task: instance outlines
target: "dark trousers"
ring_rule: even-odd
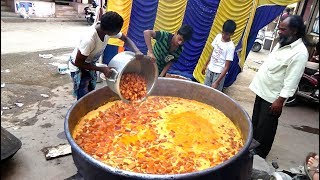
[[[77,100],[78,100],[85,95],[95,89],[93,85],[90,82],[92,81],[92,77],[88,71],[84,71],[84,70],[80,72],[82,73],[81,76],[80,83],[78,87],[77,94],[76,92]],[[71,72],[71,76],[74,80],[75,73],[73,72]]]
[[[277,128],[278,122],[278,118],[279,118],[281,114],[277,115],[272,115],[270,112],[270,107],[272,103],[270,103],[264,100],[261,97],[257,96],[256,97],[254,105],[252,118],[253,132],[253,138],[259,142],[260,144],[261,145],[254,149],[256,153],[263,158],[266,158],[270,151],[273,143]]]
[[[317,71],[318,70],[311,69],[306,67],[304,72],[309,75],[314,75]]]

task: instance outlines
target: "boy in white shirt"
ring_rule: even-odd
[[[115,12],[109,11],[101,16],[101,21],[98,22],[89,27],[88,31],[81,37],[78,46],[74,50],[70,57],[69,62],[69,67],[73,81],[74,85],[74,94],[78,100],[89,92],[95,89],[97,77],[96,70],[104,73],[105,77],[110,77],[112,71],[110,67],[97,67],[96,64],[103,52],[108,42],[108,38],[118,38],[124,41],[136,54],[136,59],[140,59],[143,58],[143,55],[130,38],[127,37],[123,34],[120,31],[123,25],[123,18],[119,14]]]
[[[233,34],[236,28],[236,23],[232,20],[228,20],[223,24],[222,33],[218,34],[215,38],[211,45],[213,46],[213,50],[212,50],[205,65],[202,70],[202,74],[205,74],[205,80],[204,84],[219,90],[220,91],[222,91],[225,79],[226,73],[227,73],[229,69],[234,56],[235,46],[231,39],[231,37]]]

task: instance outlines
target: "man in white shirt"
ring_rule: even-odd
[[[253,129],[253,138],[259,142],[260,146],[255,149],[256,153],[263,158],[266,158],[272,146],[276,132],[279,118],[282,112],[283,105],[286,99],[294,95],[305,68],[306,63],[309,55],[307,49],[302,40],[305,35],[305,26],[301,17],[296,15],[290,15],[279,24],[279,42],[275,47],[268,57],[268,58],[261,66],[255,76],[249,87],[256,95],[253,111],[252,119]]]
[[[81,38],[79,44],[74,50],[70,57],[69,62],[69,67],[73,81],[74,85],[74,95],[79,99],[85,95],[89,92],[95,89],[97,77],[96,70],[104,73],[105,77],[110,77],[112,71],[110,67],[98,67],[95,65],[99,58],[102,54],[108,42],[108,38],[118,38],[124,41],[136,54],[136,59],[141,59],[143,55],[130,38],[127,37],[123,34],[120,31],[123,25],[123,18],[119,14],[115,12],[109,11],[101,16],[101,21],[97,22],[97,24],[93,24]]]

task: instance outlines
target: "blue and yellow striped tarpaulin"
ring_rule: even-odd
[[[225,86],[230,86],[235,80],[243,65],[259,29],[270,23],[273,19],[279,15],[287,5],[297,2],[299,0],[204,0],[117,0],[108,0],[108,11],[117,11],[125,20],[124,25],[121,31],[133,40],[141,51],[146,55],[147,49],[144,40],[143,31],[147,29],[164,30],[174,33],[179,29],[182,24],[188,24],[193,27],[194,33],[192,39],[184,44],[184,50],[177,62],[172,65],[169,72],[192,78],[201,83],[204,81],[204,77],[201,73],[204,64],[207,59],[212,48],[210,44],[215,36],[222,31],[222,25],[227,19],[231,19],[235,21],[237,25],[236,31],[232,38],[238,52],[235,52],[234,61],[226,77]],[[116,46],[123,46],[122,42],[118,40],[110,40],[108,44]],[[110,53],[109,58],[116,54],[117,51],[109,52],[107,49],[104,54]]]

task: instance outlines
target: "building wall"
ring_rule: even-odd
[[[84,12],[84,8],[90,5],[81,3],[74,2],[70,4],[72,5],[70,6],[74,6],[73,7],[77,12],[79,14],[83,14]]]
[[[314,28],[316,23],[319,27],[319,1],[320,0],[315,0],[312,5],[308,19],[307,30],[308,33],[313,33],[311,32],[315,33],[319,36],[319,29],[318,27],[316,32],[314,32],[315,29]],[[318,21],[315,20],[318,19]]]
[[[18,13],[18,9],[23,5],[24,5],[30,17],[55,17],[55,3],[53,2],[48,2],[29,0],[14,0],[14,9],[16,13]]]
[[[310,17],[310,12],[312,4],[313,4],[314,0],[308,0],[307,2],[305,11],[303,15],[303,19],[305,22],[308,21],[309,15]]]
[[[307,35],[309,40],[314,42],[314,45],[318,40],[319,42],[319,33],[315,33],[314,31],[315,27],[315,23],[318,23],[319,21],[319,0],[302,0],[302,1],[298,3],[297,9],[297,15],[298,15],[302,16],[307,28]]]
[[[9,9],[13,12],[15,8],[14,6],[15,6],[13,1],[11,0],[5,0],[7,6],[11,8]]]

